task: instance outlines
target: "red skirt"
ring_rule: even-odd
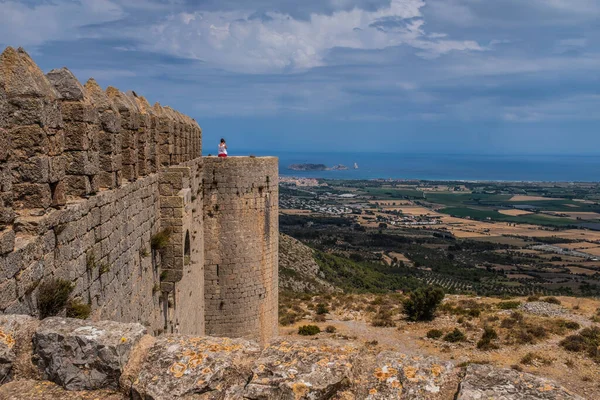
[[[227,156],[227,154],[218,154],[218,157],[222,158],[226,158]]]

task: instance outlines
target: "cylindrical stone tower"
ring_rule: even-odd
[[[244,337],[253,338],[265,343],[278,332],[278,159],[273,157],[258,158],[252,157],[232,157],[226,158],[206,157],[204,161],[204,223],[205,255],[205,310],[206,334],[213,336]]]

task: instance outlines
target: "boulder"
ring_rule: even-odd
[[[269,345],[254,364],[252,378],[244,392],[244,398],[251,399],[289,399],[293,400],[308,399],[315,400],[331,398],[334,394],[350,386],[353,378],[352,368],[359,355],[359,349],[353,344],[325,340],[321,341],[308,340],[289,342],[280,338]]]
[[[183,336],[160,337],[150,349],[138,376],[132,387],[133,399],[162,400],[186,398],[220,400],[241,398],[242,391],[252,373],[252,363],[260,355],[260,348],[257,343],[242,339]]]
[[[460,389],[458,395],[457,400],[499,399],[506,400],[519,400],[523,399],[534,400],[583,400],[583,398],[570,392],[556,383],[546,379],[511,369],[501,369],[488,365],[471,364],[467,369],[466,375],[460,385]]]
[[[357,378],[351,391],[356,399],[380,400],[387,399],[422,399],[437,400],[454,398],[460,381],[459,370],[452,362],[444,362],[432,357],[411,356],[396,352],[385,351],[378,354],[374,359],[364,358],[355,371]]]
[[[108,321],[93,322],[76,319],[62,318],[49,318],[41,322],[33,337],[35,360],[46,378],[70,390],[118,389],[119,378],[128,360],[131,350],[147,331],[141,324],[131,324]]]
[[[37,319],[24,315],[0,315],[0,384],[8,382],[15,377],[36,377],[35,369],[31,362],[32,347],[31,342],[32,335],[39,323]]]
[[[51,382],[46,381],[26,380],[16,381],[0,386],[0,399],[21,400],[118,400],[124,400],[129,399],[122,394],[114,391],[105,390],[93,391],[68,391],[57,385]]]

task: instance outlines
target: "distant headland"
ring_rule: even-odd
[[[304,164],[292,164],[288,166],[288,170],[301,171],[317,171],[340,170],[348,170],[347,166],[340,164],[336,165],[332,167],[328,167],[324,164],[318,164],[306,163]]]

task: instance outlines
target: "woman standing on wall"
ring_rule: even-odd
[[[225,141],[226,140],[222,138],[219,145],[218,153],[218,157],[225,158],[227,157],[227,146]]]

